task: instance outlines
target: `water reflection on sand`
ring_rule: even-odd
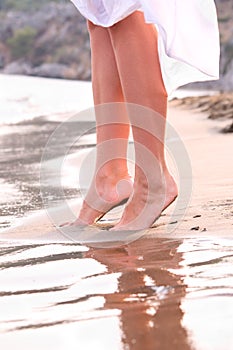
[[[233,344],[232,328],[233,314],[232,304],[233,284],[232,264],[233,260],[233,241],[221,239],[196,239],[188,238],[184,240],[164,239],[148,236],[122,247],[98,249],[74,244],[50,244],[18,245],[3,243],[0,252],[0,278],[1,282],[0,303],[1,312],[0,317],[1,343],[4,349],[12,349],[20,342],[22,349],[47,349],[51,348],[63,349],[68,347],[72,349],[217,349],[230,349]],[[217,332],[217,329],[221,330],[221,338]]]

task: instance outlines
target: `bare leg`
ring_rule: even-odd
[[[177,195],[177,187],[175,181],[168,171],[164,154],[164,139],[167,108],[167,95],[164,86],[161,73],[157,47],[157,31],[153,25],[145,23],[143,14],[137,11],[108,29],[110,35],[119,73],[125,101],[147,107],[151,108],[151,113],[145,113],[145,117],[135,115],[131,111],[129,114],[130,121],[132,126],[135,144],[136,164],[135,171],[134,192],[124,212],[120,222],[115,226],[114,230],[123,229],[142,229],[151,226],[154,221],[161,213],[161,211],[171,203]],[[148,152],[153,155],[155,161],[154,163],[146,161]],[[145,123],[150,126],[151,134],[144,127]],[[160,116],[158,124],[158,118],[154,118],[156,113]],[[144,155],[143,147],[146,151]],[[159,134],[159,137],[154,136]]]
[[[122,110],[122,106],[117,109],[117,104],[109,107],[100,108],[102,104],[118,102],[123,102],[123,94],[111,42],[109,33],[107,29],[88,22],[88,27],[90,35],[92,58],[92,81],[94,101],[96,108],[97,142],[97,156],[95,174],[88,192],[84,201],[78,219],[72,224],[76,225],[91,224],[97,219],[105,213],[113,206],[120,202],[124,199],[129,197],[132,191],[132,182],[127,170],[127,150],[129,131],[129,122],[126,110]],[[110,117],[109,113],[114,113],[114,120],[120,124],[107,123]]]

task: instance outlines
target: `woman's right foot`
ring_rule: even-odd
[[[61,226],[86,226],[92,224],[102,217],[109,211],[114,207],[120,204],[125,200],[127,201],[131,194],[133,189],[133,182],[130,176],[127,171],[122,171],[121,170],[119,174],[119,168],[117,171],[109,173],[104,171],[104,169],[101,169],[93,180],[92,183],[84,200],[80,211],[78,217],[74,222],[61,224]]]

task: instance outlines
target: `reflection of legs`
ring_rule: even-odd
[[[123,102],[123,96],[119,77],[109,34],[107,29],[88,22],[88,27],[90,35],[92,56],[92,80],[94,101],[96,108],[97,142],[97,154],[95,175],[82,207],[78,218],[73,224],[91,224],[100,216],[109,210],[112,206],[129,197],[132,190],[132,183],[129,176],[127,166],[127,148],[129,132],[129,123],[126,110],[122,110],[122,105],[117,108],[117,104],[111,105],[109,109],[102,104],[118,102]],[[107,123],[110,117],[109,113],[114,113],[114,121],[120,124],[115,124]]]
[[[173,201],[177,194],[177,187],[173,178],[170,174],[167,168],[164,153],[164,140],[166,117],[167,101],[167,97],[161,74],[160,66],[157,47],[157,33],[153,25],[145,23],[143,13],[136,12],[108,29],[109,31],[121,81],[125,101],[150,108],[151,112],[145,111],[145,115],[140,117],[133,113],[129,112],[130,121],[132,126],[135,144],[136,162],[135,174],[134,193],[124,212],[122,219],[115,229],[138,229],[149,227],[153,222],[156,217],[160,215],[161,211]],[[148,153],[153,155],[154,162],[146,162]],[[144,130],[144,124],[149,125],[150,133]],[[160,116],[156,119],[155,115]],[[137,127],[133,126],[137,123]]]
[[[186,287],[180,274],[173,274],[170,270],[177,270],[182,259],[182,253],[178,253],[178,248],[182,242],[181,241],[157,238],[157,240],[148,236],[121,247],[108,249],[107,248],[99,249],[92,248],[85,254],[85,258],[90,258],[94,259],[107,267],[108,274],[120,274],[115,292],[105,294],[105,310],[117,309],[121,311],[119,318],[119,332],[122,337],[122,348],[137,350],[145,349],[149,350],[160,349],[174,349],[191,350],[192,346],[188,344],[188,338],[187,331],[183,328],[182,321],[184,315],[181,309],[181,302],[186,294]]]

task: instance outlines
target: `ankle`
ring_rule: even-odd
[[[96,177],[99,179],[104,180],[108,180],[112,181],[121,179],[130,178],[130,176],[128,170],[127,163],[128,162],[123,159],[114,159],[105,163],[102,167],[97,170]]]

